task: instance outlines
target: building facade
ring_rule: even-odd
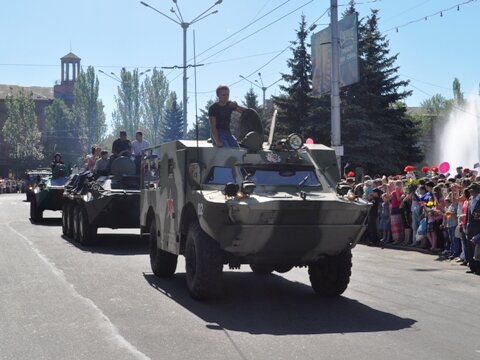
[[[9,157],[10,151],[9,145],[5,144],[2,130],[7,119],[6,97],[10,96],[17,96],[22,90],[27,95],[31,94],[35,103],[35,112],[37,119],[37,124],[39,129],[42,134],[45,130],[45,108],[51,104],[55,98],[62,99],[71,109],[74,99],[74,88],[75,82],[80,73],[80,58],[71,52],[61,58],[61,80],[56,83],[53,87],[31,86],[27,86],[4,84],[0,84],[0,176],[5,177],[11,175],[16,166],[15,161]],[[47,158],[46,162],[50,162]],[[16,174],[17,176],[22,174]]]

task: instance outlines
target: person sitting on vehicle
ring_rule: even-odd
[[[211,133],[215,147],[231,147],[238,148],[239,144],[235,138],[231,133],[230,128],[231,115],[233,111],[243,112],[247,109],[240,106],[234,101],[229,101],[229,88],[225,85],[219,85],[216,90],[218,101],[211,105],[208,111]]]
[[[143,150],[144,150],[150,147],[150,145],[148,141],[144,139],[143,138],[143,134],[141,131],[137,131],[135,136],[136,138],[131,144],[132,154],[134,157],[137,173],[138,175],[140,172],[140,167],[142,154]]]
[[[108,176],[110,171],[110,162],[108,158],[108,151],[104,150],[102,150],[100,159],[97,160],[95,164],[93,172],[95,176]]]
[[[63,177],[66,175],[65,172],[65,165],[64,165],[62,157],[60,153],[56,153],[53,160],[51,164],[52,173],[52,177],[55,178]]]
[[[131,156],[131,143],[129,139],[127,139],[127,135],[126,131],[122,130],[119,133],[119,138],[114,141],[112,145],[112,158],[116,158],[122,156],[127,156],[127,157]]]
[[[92,145],[91,149],[91,153],[86,155],[83,162],[83,168],[90,171],[91,172],[93,172],[95,164],[96,161],[100,154],[101,148],[95,145]]]

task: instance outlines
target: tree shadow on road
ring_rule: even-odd
[[[84,246],[72,239],[62,235],[62,238],[80,250],[86,252],[114,255],[143,255],[148,254],[148,239],[141,238],[139,234],[98,234],[96,243],[89,246]]]
[[[298,282],[290,281],[278,275],[273,275],[261,278],[251,273],[224,272],[223,292],[219,298],[206,302],[199,302],[190,298],[186,286],[184,273],[177,273],[172,279],[161,279],[152,274],[143,273],[147,282],[162,294],[170,298],[208,323],[206,327],[213,330],[230,330],[257,334],[290,335],[344,333],[391,331],[399,330],[411,327],[417,322],[412,319],[404,318],[372,308],[355,300],[344,296],[336,298],[323,298],[314,294],[310,286]]]

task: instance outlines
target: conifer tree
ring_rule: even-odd
[[[161,132],[161,136],[164,142],[166,142],[181,139],[183,138],[184,129],[184,125],[181,102],[180,105],[177,101],[177,97],[175,92],[171,92],[167,104],[164,118],[162,124]]]
[[[276,131],[278,136],[284,136],[294,132],[298,132],[303,133],[309,121],[313,102],[311,94],[311,86],[312,68],[311,59],[307,45],[306,39],[309,32],[304,15],[302,15],[299,29],[296,31],[297,41],[292,42],[292,51],[293,57],[286,62],[292,73],[287,74],[282,74],[282,78],[286,85],[281,85],[280,88],[283,93],[281,95],[273,97],[273,101],[277,106],[279,110],[277,120]]]
[[[204,109],[200,109],[201,114],[198,118],[198,140],[206,140],[211,137],[209,120],[208,111],[209,107],[215,102],[209,99]],[[187,132],[187,139],[196,139],[196,131],[195,126]]]

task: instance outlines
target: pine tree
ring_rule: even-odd
[[[341,100],[342,141],[345,148],[344,162],[363,167],[367,173],[376,174],[400,172],[406,164],[420,161],[422,156],[421,151],[417,144],[419,132],[416,126],[406,114],[406,107],[403,100],[412,93],[403,89],[409,82],[399,80],[397,75],[398,69],[394,64],[399,54],[389,56],[389,43],[385,36],[381,34],[378,28],[378,10],[372,10],[371,14],[364,23],[360,22],[359,27],[360,82],[344,88],[341,92]]]
[[[215,102],[209,99],[204,109],[200,109],[201,114],[198,118],[198,140],[206,140],[211,137],[209,120],[208,111],[209,107]],[[187,138],[192,140],[196,139],[196,131],[195,127],[189,130],[187,134]]]
[[[37,118],[35,112],[35,105],[32,94],[27,95],[22,89],[18,95],[6,97],[5,101],[7,112],[7,117],[2,130],[5,143],[8,147],[9,157],[15,160],[16,166],[25,167],[25,165],[35,160],[39,160],[43,159],[42,147],[40,143],[41,134],[37,125]]]
[[[167,104],[164,119],[163,123],[162,121],[161,136],[164,142],[166,142],[181,139],[183,138],[184,125],[182,109],[181,103],[177,103],[177,97],[175,92],[171,92]]]
[[[283,94],[273,97],[273,101],[277,106],[279,110],[277,120],[276,131],[278,135],[285,136],[293,132],[298,132],[303,133],[310,119],[310,115],[314,101],[311,95],[311,85],[312,71],[311,58],[307,48],[306,38],[310,30],[307,27],[304,14],[302,15],[299,29],[296,33],[297,37],[297,41],[292,43],[292,49],[293,57],[287,61],[287,65],[291,70],[291,74],[282,74],[282,80],[288,84],[285,86],[279,86]]]
[[[256,93],[254,91],[252,87],[247,92],[245,95],[245,98],[243,102],[243,105],[248,108],[255,110],[258,114],[261,114],[261,110],[258,103],[258,97]]]

